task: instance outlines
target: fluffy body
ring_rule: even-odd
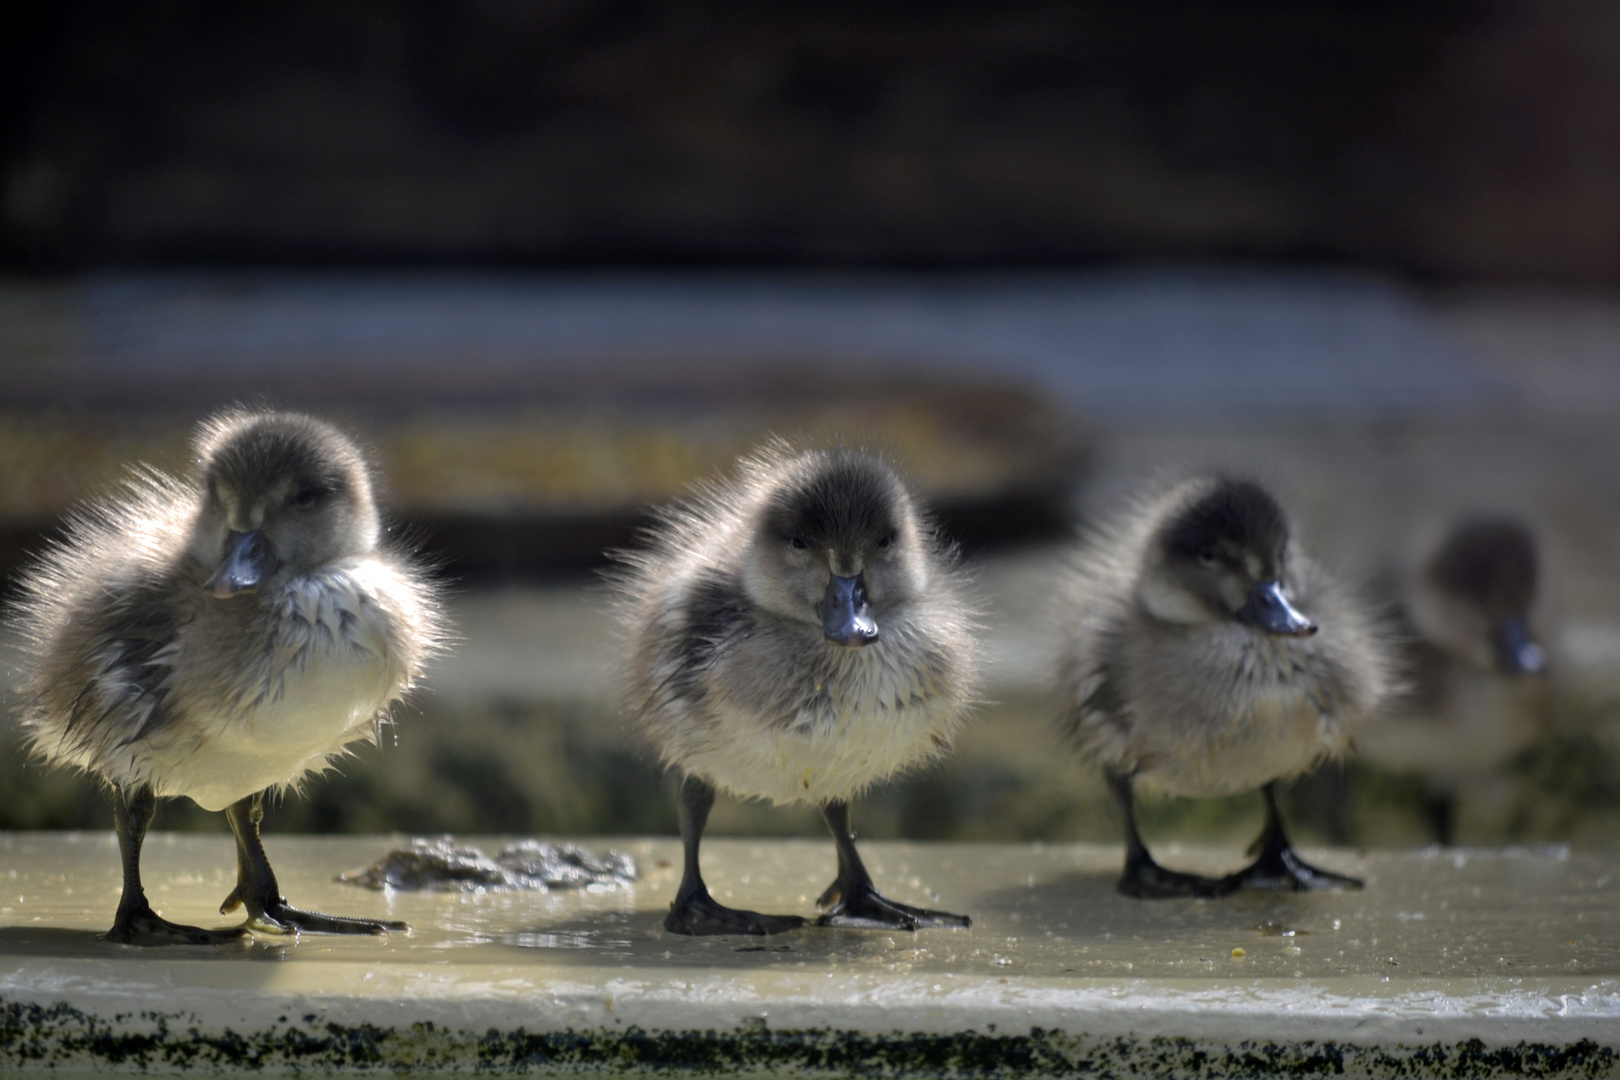
[[[1133,777],[1139,787],[1175,796],[1208,797],[1239,793],[1304,772],[1325,759],[1345,753],[1360,726],[1393,689],[1391,659],[1374,616],[1344,586],[1291,546],[1283,582],[1291,599],[1321,627],[1311,637],[1281,637],[1235,621],[1215,619],[1178,594],[1160,589],[1149,569],[1155,536],[1168,520],[1209,492],[1217,481],[1199,479],[1144,499],[1113,523],[1097,532],[1077,549],[1057,606],[1062,657],[1057,678],[1066,703],[1065,728],[1081,751],[1114,773]]]
[[[1403,670],[1408,690],[1379,714],[1358,740],[1358,755],[1386,769],[1421,773],[1435,789],[1450,790],[1497,773],[1538,739],[1549,725],[1549,684],[1529,673],[1504,670],[1491,635],[1504,617],[1518,618],[1527,628],[1537,604],[1535,540],[1526,527],[1510,521],[1484,519],[1458,526],[1427,562],[1400,574],[1397,605],[1404,631]]]
[[[1451,791],[1475,780],[1499,773],[1513,759],[1528,749],[1545,730],[1548,706],[1547,686],[1539,680],[1510,677],[1462,662],[1425,642],[1411,648],[1407,672],[1412,691],[1375,717],[1357,739],[1357,756],[1390,771],[1420,773],[1435,787]]]
[[[33,751],[51,763],[81,768],[128,791],[147,784],[159,796],[186,796],[215,811],[264,789],[295,785],[358,740],[374,740],[390,706],[409,690],[442,637],[433,589],[404,555],[375,545],[299,571],[277,574],[258,593],[217,600],[202,587],[213,568],[198,557],[198,521],[205,515],[206,487],[199,475],[184,482],[154,471],[140,471],[115,492],[78,510],[68,519],[64,535],[25,574],[12,618],[28,656],[21,688],[22,723]],[[203,426],[199,448],[221,443],[263,414],[227,413]]]
[[[803,618],[770,609],[756,599],[772,587],[754,582],[746,550],[760,533],[774,494],[820,468],[860,467],[853,451],[793,451],[780,444],[740,463],[735,478],[703,488],[690,500],[665,512],[650,534],[648,550],[622,556],[626,567],[616,578],[629,708],[663,761],[742,797],[759,797],[778,803],[846,801],[875,782],[946,752],[974,697],[979,657],[972,634],[973,608],[963,573],[891,476],[904,508],[896,549],[905,551],[903,595],[874,588],[871,606],[882,636],[862,649],[830,644],[807,606]]]

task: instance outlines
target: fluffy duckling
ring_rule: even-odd
[[[1404,657],[1408,692],[1357,739],[1357,754],[1385,769],[1421,773],[1428,789],[1430,825],[1437,843],[1454,843],[1456,795],[1462,787],[1491,777],[1530,746],[1543,729],[1546,720],[1545,653],[1529,627],[1537,595],[1538,562],[1535,538],[1524,524],[1509,518],[1479,518],[1460,522],[1404,586],[1401,606],[1411,642]]]
[[[1217,896],[1245,886],[1296,890],[1359,887],[1359,881],[1309,865],[1292,850],[1278,811],[1274,785],[1344,751],[1359,725],[1392,686],[1387,646],[1373,618],[1345,589],[1290,544],[1291,525],[1275,498],[1255,483],[1228,479],[1203,479],[1182,484],[1149,501],[1081,549],[1060,604],[1062,655],[1058,680],[1067,703],[1066,730],[1080,750],[1101,764],[1124,816],[1128,852],[1119,890],[1134,897]],[[1250,852],[1258,857],[1248,868],[1218,880],[1166,870],[1154,861],[1136,830],[1133,798],[1138,787],[1182,797],[1218,797],[1260,788],[1265,798],[1266,824]]]
[[[771,934],[802,926],[804,918],[724,908],[710,896],[699,870],[699,843],[718,787],[740,796],[819,805],[838,848],[837,878],[820,898],[820,925],[868,927],[968,926],[969,918],[900,904],[879,895],[856,849],[848,802],[869,785],[946,751],[976,691],[978,660],[971,607],[962,573],[895,472],[875,457],[849,449],[792,450],[780,443],[740,463],[736,477],[665,513],[650,534],[650,550],[623,556],[627,566],[618,581],[631,708],[664,762],[684,772],[678,806],[685,855],[683,878],[664,927],[681,934]]]
[[[113,804],[125,882],[109,939],[139,945],[220,943],[256,930],[271,932],[383,933],[406,924],[334,917],[291,907],[282,895],[259,838],[263,791],[293,787],[356,741],[374,740],[390,706],[412,686],[441,637],[435,591],[406,554],[382,546],[370,471],[360,450],[335,428],[302,415],[230,410],[203,422],[195,433],[195,471],[184,481],[150,470],[136,472],[116,494],[78,509],[67,521],[65,535],[24,574],[14,620],[29,653],[21,689],[23,727],[35,752],[49,762],[83,769],[106,783]],[[246,906],[247,926],[219,932],[176,924],[159,917],[146,898],[139,873],[140,850],[158,798],[179,796],[225,814],[236,838],[239,876],[220,912]]]

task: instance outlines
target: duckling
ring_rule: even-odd
[[[1511,518],[1483,517],[1460,521],[1405,584],[1401,606],[1411,642],[1404,653],[1408,690],[1357,739],[1358,755],[1388,770],[1422,773],[1428,793],[1429,825],[1438,844],[1449,845],[1455,841],[1455,807],[1458,790],[1492,776],[1531,745],[1544,727],[1548,705],[1543,678],[1548,657],[1531,630],[1530,616],[1537,599],[1538,559],[1535,538],[1525,524]]]
[[[33,751],[49,763],[81,769],[104,781],[112,802],[123,870],[123,891],[108,939],[135,945],[220,944],[254,931],[375,934],[408,929],[404,923],[335,917],[291,907],[283,897],[259,837],[264,791],[293,788],[356,741],[375,741],[389,709],[414,684],[443,637],[435,590],[408,555],[383,545],[369,466],[357,446],[333,427],[303,415],[232,409],[201,422],[194,436],[195,467],[186,480],[148,469],[133,472],[120,490],[71,514],[62,537],[23,574],[12,622],[26,646],[21,693],[23,726]],[[143,890],[138,862],[158,798],[181,797],[225,813],[237,846],[238,881],[219,910],[247,909],[244,928],[209,930],[169,922],[154,912]]]
[[[620,555],[625,565],[617,580],[630,707],[665,764],[684,773],[678,801],[684,853],[683,877],[664,928],[679,934],[773,934],[805,925],[805,918],[726,908],[712,898],[700,873],[699,844],[718,788],[742,797],[818,805],[837,845],[837,878],[818,900],[821,926],[870,927],[969,926],[969,917],[914,907],[882,897],[859,856],[849,821],[849,801],[869,785],[946,752],[974,697],[980,663],[968,584],[955,559],[893,469],[870,454],[846,448],[795,450],[780,442],[740,462],[735,479],[709,486],[661,516],[645,551]]]
[[[1254,482],[1216,477],[1186,482],[1150,499],[1080,549],[1066,587],[1060,593],[1060,686],[1067,704],[1064,727],[1077,748],[1100,763],[1123,813],[1128,852],[1118,890],[1133,897],[1219,896],[1245,886],[1293,890],[1359,888],[1361,881],[1307,864],[1293,850],[1278,812],[1275,784],[1345,750],[1357,728],[1391,690],[1390,647],[1372,615],[1340,584],[1291,544],[1292,526],[1274,497]],[[1157,864],[1140,838],[1134,815],[1135,792],[1140,787],[1178,797],[1214,797],[1261,789],[1266,807],[1266,825],[1249,852],[1257,857],[1249,867],[1219,880],[1171,871]]]

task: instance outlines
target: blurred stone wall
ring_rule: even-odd
[[[1620,9],[1602,0],[1198,3],[792,4],[777,0],[383,3],[374,0],[225,7],[184,0],[162,4],[32,0],[0,19],[0,265],[23,270],[155,262],[773,263],[971,265],[1207,255],[1349,261],[1446,279],[1612,284],[1620,279]]]

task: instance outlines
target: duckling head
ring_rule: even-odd
[[[1285,586],[1289,525],[1281,507],[1269,493],[1253,482],[1221,479],[1199,487],[1165,519],[1150,543],[1139,594],[1146,611],[1161,621],[1188,626],[1235,620],[1270,635],[1305,637],[1316,633],[1317,625],[1293,606]]]
[[[333,560],[374,550],[380,530],[369,470],[359,449],[335,428],[307,416],[282,413],[233,412],[204,422],[196,442],[200,509],[192,530],[191,553],[210,572],[203,587],[221,600],[256,591],[277,575],[298,576]]]
[[[783,618],[819,626],[828,643],[856,649],[878,640],[884,614],[920,594],[927,584],[928,564],[920,516],[898,475],[881,461],[861,452],[840,449],[810,451],[785,461],[770,482],[751,525],[742,578],[744,590],[754,604]]]
[[[1425,567],[1415,592],[1414,614],[1424,633],[1452,653],[1482,669],[1509,675],[1536,674],[1545,667],[1546,655],[1529,630],[1529,614],[1536,598],[1538,566],[1535,538],[1521,522],[1505,518],[1479,518],[1463,522],[1453,529]]]

